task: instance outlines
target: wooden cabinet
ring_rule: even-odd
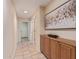
[[[61,39],[57,38],[59,39],[52,38],[52,39],[45,36],[41,36],[40,45],[40,49],[43,54],[48,58],[46,59],[76,59],[76,47],[73,43],[73,41],[72,41]]]

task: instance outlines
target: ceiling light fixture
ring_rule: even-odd
[[[25,14],[29,12],[28,11],[24,11]]]

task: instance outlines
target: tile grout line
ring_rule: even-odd
[[[25,49],[26,47],[31,48],[28,46],[32,46],[30,45],[25,46],[25,43],[21,43],[21,47],[23,47],[18,49],[23,49],[22,53],[21,57],[22,55],[22,59],[28,59],[24,57],[28,57],[26,53],[25,55],[26,50]],[[36,57],[38,56],[36,55],[40,56],[39,53],[41,52],[37,52],[29,55],[31,56],[29,58],[31,57],[31,59],[35,56]],[[31,53],[31,51],[29,49],[28,51]],[[45,58],[43,57],[42,57],[43,59]],[[34,49],[33,47],[32,49]],[[37,58],[37,59],[38,59],[39,58]],[[35,58],[35,59],[36,59],[36,58]]]

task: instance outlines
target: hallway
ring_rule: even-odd
[[[75,41],[74,46],[75,47],[77,46],[75,45],[76,37],[76,12],[75,14],[76,8],[75,9],[76,5],[76,1],[74,0],[5,0],[4,3],[5,3],[4,6],[4,30],[3,28],[4,36],[4,59],[48,59],[46,58],[51,59],[75,59],[75,48],[74,49],[74,51],[71,50],[73,50],[71,46],[72,43],[72,47],[73,46],[72,41],[74,41],[74,43]],[[46,36],[42,38],[41,37],[41,36]],[[74,57],[70,58],[72,54],[72,56]],[[64,43],[66,42],[66,44],[62,44]],[[40,52],[41,50],[42,52],[42,53]],[[66,40],[70,40],[68,41]],[[61,39],[62,38],[64,39]],[[50,40],[51,39],[53,40]],[[58,41],[55,41],[56,40]],[[53,42],[54,41],[56,42]],[[52,46],[53,45],[55,46]],[[74,53],[71,53],[72,52]],[[71,42],[70,41],[71,40]]]
[[[31,44],[27,42],[21,42],[23,43],[19,43],[17,47],[15,55],[15,59],[46,59],[44,55],[36,50],[36,48],[34,44]]]

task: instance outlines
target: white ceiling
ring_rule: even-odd
[[[31,17],[32,15],[39,6],[43,6],[47,5],[50,1],[51,0],[14,0],[15,8],[16,8],[16,12],[18,17],[27,18]],[[24,14],[25,9],[27,11],[29,12],[26,14]]]

